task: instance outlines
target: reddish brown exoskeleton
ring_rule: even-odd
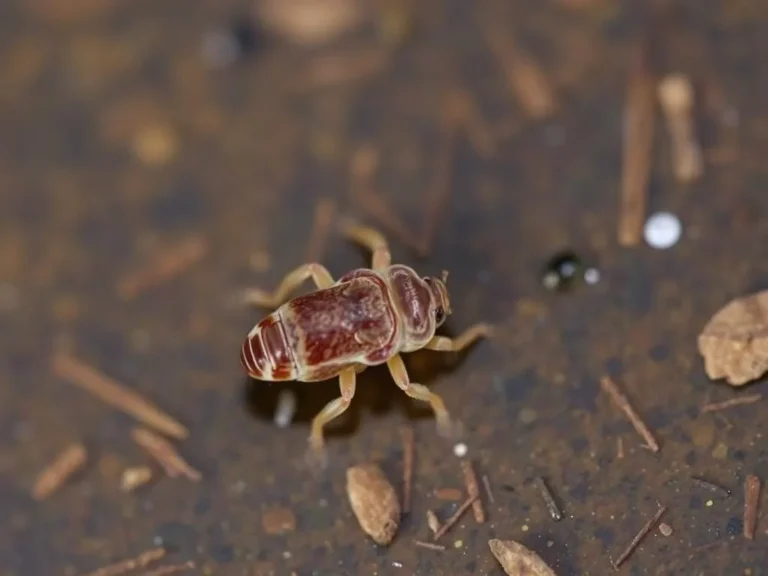
[[[341,228],[344,235],[373,251],[372,267],[353,270],[335,281],[325,267],[318,263],[306,263],[289,273],[272,294],[255,288],[246,292],[245,302],[277,309],[254,326],[243,343],[240,359],[248,374],[255,379],[266,381],[296,380],[310,383],[339,376],[341,397],[329,403],[312,421],[310,439],[311,454],[321,465],[325,463],[323,427],[347,409],[355,393],[356,375],[368,367],[386,363],[396,384],[410,397],[428,402],[435,413],[439,432],[444,436],[452,435],[453,426],[442,399],[422,385],[410,381],[400,353],[424,349],[443,351],[460,351],[480,337],[491,335],[491,326],[477,323],[455,339],[434,335],[451,311],[445,271],[442,278],[421,277],[410,267],[391,263],[391,257],[386,241],[381,234],[370,228],[347,224]],[[285,302],[289,294],[311,276],[318,290]]]

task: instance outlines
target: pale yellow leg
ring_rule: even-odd
[[[482,337],[490,337],[493,333],[493,326],[481,323],[470,327],[461,334],[457,338],[453,339],[443,336],[434,336],[424,348],[431,350],[459,352],[473,343],[478,339]]]
[[[306,280],[311,277],[318,288],[322,289],[331,287],[334,283],[333,277],[323,265],[316,263],[308,263],[298,267],[286,275],[276,289],[271,293],[257,288],[249,289],[243,292],[242,296],[244,303],[271,308],[276,308],[286,300],[289,294],[295,290]]]
[[[409,397],[429,403],[435,414],[437,423],[438,433],[444,437],[454,437],[458,430],[453,424],[447,410],[441,397],[429,390],[426,386],[416,383],[410,382],[404,363],[399,354],[388,360],[387,365],[392,376],[396,383]]]
[[[353,224],[348,223],[341,226],[341,232],[347,237],[372,251],[372,268],[375,270],[383,270],[390,266],[391,262],[391,256],[387,242],[383,235],[374,229]]]
[[[329,402],[314,418],[311,425],[311,431],[309,439],[310,448],[309,459],[322,467],[326,464],[325,446],[323,428],[330,422],[345,412],[349,406],[355,393],[356,385],[356,374],[353,368],[347,368],[340,373],[339,378],[341,397]]]

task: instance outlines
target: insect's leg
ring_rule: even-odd
[[[443,336],[434,336],[425,347],[425,349],[440,351],[447,351],[458,352],[469,346],[481,337],[490,337],[493,333],[493,328],[490,324],[480,323],[470,327],[457,337],[453,339]]]
[[[242,295],[244,303],[271,308],[275,308],[284,302],[290,293],[297,289],[305,280],[311,277],[318,288],[322,289],[331,287],[334,283],[333,277],[325,267],[318,263],[308,263],[298,267],[286,275],[276,289],[271,293],[260,289],[254,288],[244,291]]]
[[[391,263],[391,256],[387,242],[383,235],[374,229],[350,223],[346,223],[341,225],[341,232],[350,239],[364,246],[372,251],[372,268],[376,270],[381,270],[387,268]]]
[[[323,430],[326,425],[333,420],[338,417],[347,410],[355,393],[356,383],[356,374],[354,368],[347,368],[342,371],[339,376],[339,380],[341,395],[340,397],[328,403],[314,418],[311,425],[311,433],[309,438],[310,450],[308,456],[310,460],[322,467],[326,464],[324,435]]]
[[[439,434],[444,437],[453,437],[457,434],[458,430],[454,425],[441,397],[429,390],[426,386],[416,383],[410,382],[410,380],[401,356],[398,354],[388,360],[387,365],[392,376],[396,383],[409,397],[429,403],[435,414]]]

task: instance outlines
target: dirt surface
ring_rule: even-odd
[[[707,161],[703,179],[688,187],[674,183],[667,131],[659,115],[648,211],[672,210],[684,224],[682,241],[667,251],[617,245],[616,228],[621,168],[621,126],[630,51],[646,17],[640,1],[413,2],[411,35],[391,53],[369,22],[331,46],[297,47],[257,29],[247,56],[217,70],[204,66],[202,39],[251,7],[233,0],[147,2],[18,0],[0,4],[0,467],[0,576],[77,575],[160,545],[169,548],[168,562],[196,562],[190,573],[226,575],[503,574],[486,544],[492,538],[520,540],[562,576],[612,574],[611,564],[659,505],[666,505],[670,537],[653,530],[619,571],[631,575],[768,575],[768,520],[759,521],[754,542],[742,537],[743,481],[750,472],[768,480],[766,402],[699,415],[702,404],[768,390],[761,382],[738,391],[706,379],[695,338],[710,316],[733,297],[767,288],[768,196],[768,67],[768,3],[694,0],[656,16],[654,53],[659,70],[691,73],[698,90],[697,122]],[[499,335],[459,356],[423,351],[406,359],[413,380],[431,385],[464,426],[469,458],[490,481],[495,503],[481,492],[488,521],[477,526],[470,511],[441,539],[445,552],[414,547],[413,539],[429,540],[426,509],[446,519],[461,503],[436,499],[435,490],[465,487],[452,443],[439,438],[430,412],[407,401],[381,368],[361,375],[352,408],[329,438],[329,468],[318,476],[303,465],[310,418],[339,392],[336,383],[278,385],[247,381],[237,358],[242,338],[264,312],[232,304],[232,295],[246,286],[274,287],[285,273],[315,253],[337,277],[369,257],[333,233],[312,241],[315,207],[322,197],[333,201],[336,211],[373,221],[350,196],[349,159],[366,143],[379,150],[378,192],[413,232],[425,229],[425,204],[440,150],[441,103],[457,86],[467,92],[494,134],[496,149],[486,154],[461,134],[450,162],[451,189],[430,255],[424,258],[390,233],[394,258],[430,275],[448,269],[454,312],[446,332],[456,334],[478,320],[497,323]],[[190,437],[174,445],[204,477],[198,483],[161,475],[131,495],[119,491],[122,469],[150,462],[129,437],[134,421],[52,374],[49,358],[63,349],[140,393],[189,426]],[[344,493],[346,467],[376,461],[400,490],[402,459],[399,428],[410,420],[417,434],[411,508],[390,548],[378,548],[359,529]],[[539,64],[557,97],[558,110],[545,120],[530,119],[510,93],[486,38],[479,7],[500,5],[498,21]],[[148,266],[156,254],[190,237],[204,238],[206,254],[178,275],[127,298],[118,289],[122,278]],[[30,490],[39,471],[74,440],[90,450],[86,466],[46,502],[33,502]],[[555,294],[541,285],[541,266],[563,248],[572,250],[601,273],[599,282]],[[606,373],[615,379],[660,442],[660,452],[650,452],[598,383]],[[356,77],[318,87],[324,57],[362,53],[385,54]],[[285,430],[272,423],[278,391],[295,389],[298,401],[295,422]],[[563,520],[552,520],[536,488],[535,477],[543,476],[563,509]],[[697,474],[732,488],[731,497],[705,491],[689,479]]]

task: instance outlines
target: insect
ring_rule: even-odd
[[[476,324],[454,339],[434,334],[452,311],[446,283],[447,271],[440,277],[420,277],[411,267],[392,263],[387,242],[377,230],[352,223],[341,225],[341,234],[372,251],[372,267],[355,269],[335,280],[324,266],[318,263],[305,263],[287,274],[273,292],[250,288],[244,295],[244,303],[276,309],[255,325],[244,340],[240,355],[242,365],[252,378],[274,382],[291,380],[314,382],[339,377],[341,396],[326,405],[312,420],[308,457],[322,466],[326,464],[323,428],[347,410],[355,393],[357,375],[368,367],[386,363],[395,382],[408,396],[429,403],[435,414],[439,434],[444,437],[453,436],[455,428],[442,399],[423,385],[411,382],[400,354],[421,349],[459,352],[479,338],[491,336],[492,327],[483,323]],[[288,296],[310,277],[318,290],[286,301]]]

